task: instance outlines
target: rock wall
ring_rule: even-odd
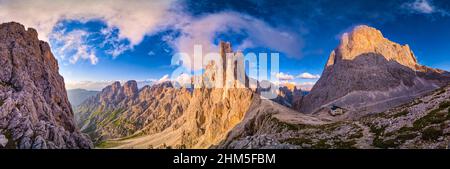
[[[89,138],[83,134],[76,128],[71,107],[68,100],[63,78],[58,72],[58,64],[51,51],[48,43],[38,40],[38,36],[37,31],[31,28],[25,30],[24,26],[17,23],[5,23],[0,25],[0,137],[0,147],[25,149],[32,148],[36,149],[55,148],[92,148],[92,144]]]

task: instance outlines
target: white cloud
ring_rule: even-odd
[[[237,49],[242,49],[259,46],[268,48],[285,53],[290,57],[300,57],[303,44],[302,39],[295,34],[283,30],[269,25],[263,21],[244,14],[232,12],[225,12],[207,15],[199,18],[192,17],[187,14],[183,14],[181,9],[174,9],[181,7],[176,5],[175,0],[110,0],[106,1],[88,0],[67,0],[63,1],[45,0],[0,0],[0,22],[16,21],[21,23],[28,27],[33,27],[38,30],[40,39],[48,41],[56,25],[64,20],[74,20],[85,22],[92,20],[99,20],[105,22],[108,27],[101,31],[107,38],[106,43],[113,45],[112,49],[105,51],[114,57],[126,51],[131,49],[142,41],[145,35],[150,35],[166,28],[173,27],[181,31],[181,37],[164,37],[164,40],[171,44],[177,51],[186,53],[193,57],[193,49],[195,44],[203,45],[203,53],[218,52],[217,46],[212,44],[214,36],[218,33],[230,30],[237,31],[244,31],[249,35]],[[113,29],[118,29],[118,37],[108,37]],[[191,58],[183,58],[184,66],[189,67]],[[118,42],[125,39],[131,42],[126,45]],[[194,67],[195,71],[203,67]],[[83,56],[93,58],[94,55]]]
[[[194,45],[202,45],[202,54],[205,55],[212,52],[217,53],[219,48],[213,44],[214,37],[219,33],[225,32],[230,30],[232,31],[239,32],[243,31],[248,34],[241,45],[235,48],[239,50],[259,46],[268,48],[285,53],[290,57],[300,57],[303,44],[301,38],[292,33],[287,32],[271,26],[260,20],[243,14],[232,12],[223,12],[221,13],[212,14],[198,18],[194,18],[184,15],[179,19],[174,19],[177,21],[185,21],[185,22],[175,24],[175,27],[181,30],[181,35],[178,39],[174,39],[171,43],[177,51],[188,54],[190,58],[181,58],[185,67],[191,67],[191,61],[194,60]],[[203,67],[193,67],[194,70],[198,70]]]
[[[117,38],[114,34],[115,29],[108,27],[110,28],[105,28],[100,31],[100,32],[104,37],[104,41],[98,46],[103,47],[107,46],[105,45],[110,45],[111,47],[105,51],[105,53],[111,55],[112,57],[116,57],[126,51],[132,49],[132,46],[129,44],[122,43],[120,38]]]
[[[296,84],[297,88],[298,88],[304,91],[310,91],[315,84],[315,82],[303,82]]]
[[[434,12],[434,9],[427,0],[417,0],[411,3],[407,3],[406,6],[407,6],[411,9],[421,13],[424,13],[429,14]]]
[[[310,91],[315,84],[317,82],[300,82],[284,81],[276,81],[272,82],[272,83],[278,86],[286,86],[288,87],[293,85],[296,86],[297,89],[300,89],[304,91]]]
[[[281,72],[276,74],[276,78],[277,78],[282,81],[286,81],[293,80],[294,78],[294,76],[292,75],[286,74]]]
[[[135,45],[139,44],[147,34],[151,34],[158,31],[160,27],[168,16],[168,11],[171,7],[173,0],[110,0],[106,1],[90,0],[66,0],[62,1],[46,0],[0,0],[0,23],[14,21],[23,24],[27,27],[34,27],[39,33],[39,39],[47,41],[57,32],[53,32],[54,28],[63,20],[75,20],[83,22],[91,20],[100,20],[106,23],[108,27],[100,32],[106,37],[105,43],[113,46],[104,52],[115,57],[130,49]],[[91,50],[95,48],[95,45],[90,46],[84,42],[79,41],[82,46],[76,48],[77,54],[71,57],[71,63],[74,63],[81,59],[89,58],[92,64],[96,64],[99,60]],[[111,31],[115,29],[119,29],[118,36],[112,38]],[[120,40],[129,40],[129,44],[120,43]],[[88,36],[86,32],[83,32],[83,37]],[[66,36],[76,36],[75,34],[63,35]],[[70,44],[74,42],[66,42],[66,44]],[[68,49],[60,49],[64,51]]]
[[[167,74],[165,75],[158,80],[157,83],[162,83],[163,82],[170,81],[169,75]]]
[[[85,60],[89,60],[91,64],[96,65],[99,59],[95,54],[95,49],[94,49],[86,43],[86,39],[88,35],[88,32],[81,30],[74,30],[67,33],[63,30],[58,31],[51,34],[50,38],[58,47],[54,49],[55,55],[63,61],[68,61],[73,64],[81,59]]]
[[[304,79],[316,79],[320,78],[320,75],[314,75],[310,73],[306,72],[304,73],[303,73],[297,76],[297,78]]]
[[[66,0],[62,1],[46,0],[2,0],[0,3],[0,22],[5,22],[14,21],[19,22],[27,26],[36,28],[40,34],[40,39],[47,40],[54,26],[61,20],[73,20],[86,21],[96,19],[102,20],[110,27],[116,27],[120,30],[119,37],[128,39],[134,45],[139,43],[143,40],[144,35],[157,29],[157,25],[164,21],[167,12],[170,7],[173,0],[110,0],[106,1],[86,0]]]
[[[182,86],[189,84],[191,84],[191,76],[186,73],[183,73],[181,74],[173,80],[177,82]]]
[[[403,4],[402,7],[408,10],[412,13],[416,13],[429,14],[438,13],[444,16],[449,15],[450,14],[446,11],[438,8],[431,3],[433,1],[429,0],[415,0],[415,1]]]

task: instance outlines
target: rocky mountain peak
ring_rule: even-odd
[[[129,97],[136,96],[134,95],[138,94],[138,90],[137,83],[135,80],[132,80],[128,81],[124,84],[123,89],[125,95]]]
[[[415,70],[418,65],[416,58],[411,50],[408,45],[401,45],[393,42],[385,38],[382,33],[378,30],[374,28],[365,25],[361,25],[355,27],[351,32],[345,33],[342,36],[340,44],[331,54],[327,63],[327,66],[330,66],[342,60],[353,60],[359,56],[365,54],[369,53],[373,53],[378,54],[385,57],[386,60],[391,61],[395,61],[402,65]]]
[[[117,81],[115,82],[114,83],[110,85],[111,90],[114,91],[119,91],[121,88],[121,86],[120,82]]]
[[[365,25],[356,27],[350,32],[343,34],[341,41],[337,48],[331,52],[330,56],[322,75],[309,94],[303,97],[300,110],[307,113],[316,112],[324,108],[336,106],[342,107],[349,111],[360,112],[377,112],[385,110],[393,106],[406,102],[419,95],[435,89],[440,86],[448,84],[449,78],[444,71],[437,70],[419,65],[413,53],[410,49],[408,45],[400,45],[385,38],[379,30]]]
[[[27,31],[24,26],[16,22],[0,24],[0,132],[0,138],[6,139],[0,147],[29,149],[34,148],[38,149],[45,148],[89,148],[93,146],[88,137],[79,132],[75,125],[73,112],[68,100],[63,78],[58,72],[58,65],[56,60],[51,52],[49,44],[39,40],[36,30],[29,28]]]
[[[117,103],[123,100],[124,99],[129,99],[134,97],[138,95],[139,91],[136,80],[131,80],[126,82],[122,86],[120,82],[117,81],[106,87],[99,93],[97,97],[102,101],[102,102],[111,104],[113,103]]]

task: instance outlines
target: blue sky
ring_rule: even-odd
[[[388,1],[366,0],[355,1],[350,0],[182,0],[128,1],[113,0],[109,1],[78,1],[50,2],[46,0],[38,0],[31,2],[18,0],[16,1],[0,1],[0,22],[16,21],[37,29],[41,39],[49,41],[60,65],[60,72],[64,77],[68,88],[78,88],[99,89],[115,80],[137,80],[143,84],[154,82],[173,72],[178,67],[171,64],[172,55],[177,52],[191,52],[194,44],[203,44],[205,52],[217,50],[217,45],[220,40],[231,41],[234,49],[249,52],[280,52],[280,78],[306,88],[311,87],[321,73],[329,54],[339,44],[339,36],[357,25],[366,24],[382,31],[385,37],[400,44],[409,44],[421,64],[450,71],[450,30],[450,2],[443,0],[392,0]]]

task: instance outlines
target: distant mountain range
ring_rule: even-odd
[[[67,90],[67,93],[70,104],[71,102],[72,107],[76,107],[82,103],[84,101],[90,97],[95,96],[100,91],[94,91],[83,89],[69,89],[71,90]]]

